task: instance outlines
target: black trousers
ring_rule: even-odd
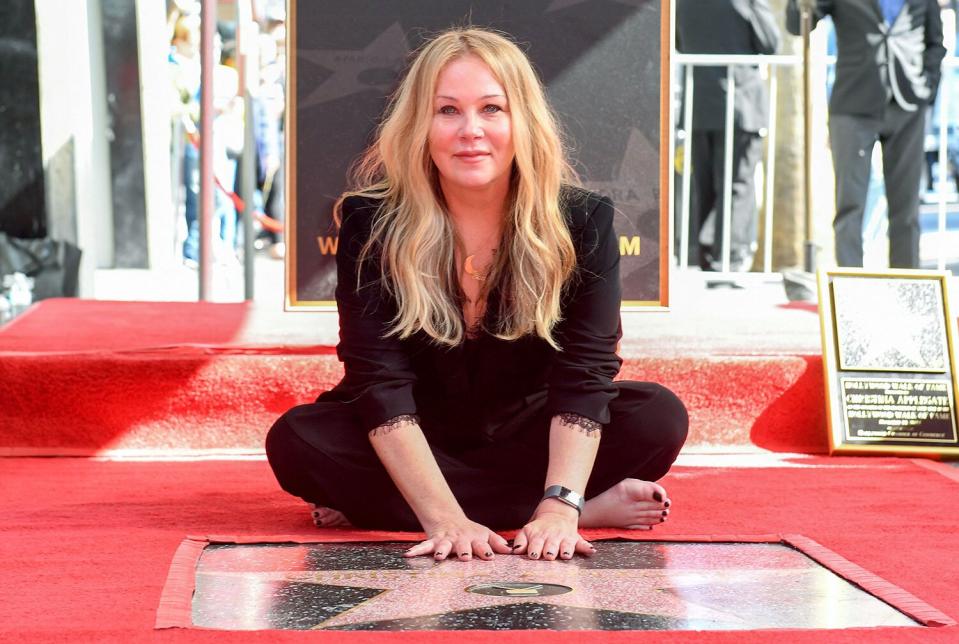
[[[709,130],[694,130],[691,141],[691,202],[689,246],[690,262],[697,262],[704,270],[720,270],[723,255],[725,144],[725,132]],[[758,209],[756,199],[755,168],[762,155],[762,140],[758,133],[733,129],[731,212],[730,224],[730,254],[732,270],[748,271],[751,267],[758,231]],[[712,245],[701,245],[700,231],[711,216],[715,224]]]
[[[862,227],[871,171],[872,150],[877,139],[881,144],[886,195],[888,204],[889,266],[895,268],[919,268],[919,191],[923,168],[924,150],[925,108],[908,113],[893,103],[889,103],[882,119],[855,115],[831,114],[829,120],[830,138],[836,178],[836,215],[834,221],[836,259],[839,266],[861,267],[863,263]]]
[[[282,489],[304,500],[341,511],[358,528],[420,531],[420,524],[377,457],[365,432],[358,428],[347,405],[337,402],[319,402],[295,407],[282,416],[270,430],[265,443],[268,460]],[[523,427],[511,428],[503,441],[444,441],[442,435],[424,429],[437,463],[468,518],[494,529],[522,528],[541,499],[548,462],[549,417],[543,413],[523,414]],[[595,464],[587,485],[586,499],[596,496],[625,478],[656,480],[665,475],[679,453],[687,435],[688,417],[683,403],[668,389],[653,383],[618,381],[619,395],[610,403],[611,422],[604,427]]]

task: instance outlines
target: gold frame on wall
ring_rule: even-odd
[[[297,41],[297,0],[287,0],[286,68],[287,80],[286,86],[285,159],[287,169],[285,176],[286,220],[285,224],[286,254],[284,261],[284,309],[300,311],[336,311],[335,300],[302,300],[297,298],[297,276],[294,268],[297,264],[297,182],[296,178],[297,156],[296,152],[297,130],[297,65],[296,61]],[[621,307],[623,311],[662,311],[668,309],[670,286],[669,280],[671,237],[669,206],[671,198],[669,174],[670,168],[669,141],[672,122],[670,106],[672,10],[673,0],[660,0],[660,139],[659,170],[659,300],[622,300]]]
[[[957,327],[948,303],[948,271],[899,270],[878,271],[865,269],[840,268],[818,271],[818,282],[824,382],[830,453],[892,454],[959,457],[959,408],[959,380],[956,367],[955,342]],[[936,287],[937,297],[899,315],[894,315],[897,304],[888,300],[876,301],[876,306],[844,317],[841,312],[845,303],[836,304],[836,281],[843,285],[839,294],[856,288],[856,280],[868,280],[869,286],[861,289],[863,297],[854,302],[860,307],[868,306],[867,296],[879,290],[896,286],[918,286],[902,280],[925,282]],[[920,423],[925,415],[944,410],[944,400],[948,405],[951,428],[938,438],[934,432],[923,432]],[[932,349],[931,364],[921,364],[931,353],[921,348]],[[855,418],[859,429],[852,430],[850,418]],[[938,363],[945,350],[945,365]],[[861,356],[865,353],[871,354],[871,361]],[[944,341],[945,347],[931,345]],[[876,360],[887,360],[884,366]]]

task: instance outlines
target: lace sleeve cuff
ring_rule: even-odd
[[[393,417],[382,424],[369,431],[370,437],[388,434],[395,430],[408,426],[418,426],[420,422],[419,416],[414,414],[404,414]]]
[[[561,426],[568,427],[584,433],[589,437],[594,437],[599,438],[602,431],[602,426],[599,422],[574,413],[565,412],[558,414],[559,421]]]

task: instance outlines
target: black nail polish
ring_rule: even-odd
[[[654,500],[658,502],[662,502],[663,500],[662,496],[658,491],[654,491],[653,496]]]
[[[554,553],[550,552],[547,552],[546,555],[551,556],[553,556]]]
[[[519,545],[513,545],[512,548],[514,550],[521,548],[521,546]]]
[[[661,523],[665,521],[665,517],[664,517],[660,519],[660,521]]]
[[[670,506],[670,501],[667,500],[664,504],[664,507],[669,508]]]
[[[563,556],[570,556],[570,553],[568,552],[563,552]]]
[[[530,553],[530,557],[532,558],[536,558],[538,557],[538,553],[532,552],[534,553]]]
[[[663,518],[664,517],[668,516],[668,512],[664,510],[662,513]]]
[[[488,552],[484,554],[486,555],[484,556],[490,557],[494,556],[492,552]]]

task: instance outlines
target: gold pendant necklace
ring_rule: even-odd
[[[489,271],[481,272],[475,269],[473,265],[473,262],[475,255],[468,255],[464,261],[464,271],[470,276],[480,282],[484,282],[488,278]]]
[[[480,282],[484,282],[489,276],[496,258],[498,248],[492,248],[491,253],[493,259],[485,271],[480,271],[475,268],[473,262],[476,256],[475,254],[467,256],[464,261],[464,271],[470,276]]]

